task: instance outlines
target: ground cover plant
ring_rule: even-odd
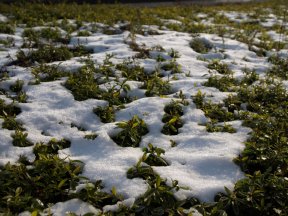
[[[236,215],[288,215],[288,197],[288,134],[287,29],[287,1],[272,1],[207,6],[194,6],[134,7],[126,5],[53,4],[31,3],[0,4],[0,214],[7,215],[147,215]]]

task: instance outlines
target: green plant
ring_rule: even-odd
[[[177,101],[172,100],[169,104],[165,105],[164,110],[164,112],[170,115],[178,114],[178,115],[182,116],[184,114],[183,109],[183,108],[180,103],[181,102]]]
[[[140,143],[141,139],[141,137],[148,133],[148,129],[146,123],[136,115],[134,115],[131,120],[117,123],[116,124],[118,128],[123,129],[115,136],[111,138],[119,145],[123,147],[138,147]]]
[[[138,58],[144,59],[149,57],[150,55],[149,50],[150,52],[150,50],[146,48],[145,44],[144,43],[141,47],[138,43],[137,45],[135,35],[132,31],[129,36],[131,40],[130,42],[127,42],[130,48],[131,49],[136,52],[138,53],[133,57]]]
[[[15,46],[15,39],[11,37],[6,37],[6,39],[0,39],[0,44],[1,44],[5,45],[3,46],[6,47],[10,48]]]
[[[182,211],[178,209],[183,203],[177,201],[173,194],[173,191],[178,191],[181,187],[179,186],[177,181],[173,181],[171,186],[166,185],[166,180],[161,179],[157,174],[153,179],[149,179],[149,187],[145,194],[138,198],[135,202],[133,207],[139,215],[174,215]]]
[[[39,47],[44,44],[46,44],[50,42],[62,42],[67,43],[67,40],[61,37],[63,36],[58,28],[53,28],[49,27],[47,28],[43,28],[36,30],[35,30],[31,28],[26,28],[22,34],[25,40],[23,45],[21,46],[24,47],[29,47],[27,48],[34,47]]]
[[[2,124],[2,128],[4,128],[10,130],[24,130],[24,127],[23,129],[22,124],[16,121],[16,115],[10,115],[12,116],[4,115],[3,118],[4,120]]]
[[[41,46],[38,50],[29,52],[30,53],[26,54],[21,50],[20,49],[17,53],[17,59],[16,64],[22,66],[30,66],[34,63],[36,62],[41,63],[48,63],[56,61],[64,61],[69,59],[73,57],[73,54],[67,47],[63,46],[59,47],[55,47],[50,45],[44,45],[46,46]]]
[[[91,134],[87,134],[83,137],[86,139],[91,140],[95,140],[96,139],[98,135],[94,133],[89,133]]]
[[[80,131],[86,131],[86,129],[72,122],[71,124],[71,128],[75,128],[74,127],[78,129]]]
[[[217,71],[218,73],[226,75],[232,74],[234,73],[230,70],[228,65],[217,60],[215,60],[211,62],[208,65],[208,69]]]
[[[86,30],[81,30],[83,31],[79,31],[77,34],[77,36],[82,37],[86,37],[91,35],[91,32],[90,32]]]
[[[131,102],[131,98],[123,95],[124,94],[120,94],[123,93],[127,95],[127,94],[130,89],[130,87],[127,83],[126,84],[127,80],[125,80],[120,83],[117,83],[111,86],[110,83],[108,87],[108,84],[106,85],[107,89],[106,91],[102,91],[102,93],[100,96],[101,99],[108,101],[109,105],[109,106],[118,105],[116,106],[121,106],[125,103],[127,103]]]
[[[14,103],[8,104],[6,104],[4,100],[0,99],[0,117],[3,118],[8,116],[12,116],[16,115],[15,116],[19,114],[20,112],[21,114],[21,109],[19,107],[15,106],[15,104]]]
[[[164,109],[165,113],[162,119],[162,122],[165,123],[163,127],[161,132],[164,134],[169,135],[177,135],[178,133],[178,129],[182,127],[183,125],[183,123],[180,117],[181,116],[183,115],[183,109],[179,102],[173,101],[172,102],[165,106]]]
[[[188,208],[192,206],[189,200],[181,201],[177,201],[172,192],[178,191],[180,189],[187,189],[179,186],[177,181],[172,181],[172,184],[167,185],[166,180],[157,175],[150,166],[141,164],[144,162],[148,163],[154,166],[167,166],[168,164],[160,155],[165,153],[163,149],[155,147],[151,144],[149,144],[148,147],[143,149],[144,153],[143,155],[134,167],[130,168],[127,172],[127,178],[131,179],[136,178],[141,178],[145,180],[148,185],[148,189],[143,195],[136,199],[133,206],[130,210],[131,213],[135,212],[139,215],[164,215],[168,214],[173,215],[183,215],[179,213],[184,211],[181,207],[187,204]],[[125,208],[123,212],[127,211]],[[149,155],[147,158],[147,153]]]
[[[36,158],[31,164],[30,169],[22,163],[12,165],[9,163],[2,167],[0,173],[0,194],[1,198],[0,203],[0,211],[15,214],[26,210],[29,211],[37,210],[47,208],[49,203],[53,203],[68,200],[70,191],[74,190],[80,179],[79,175],[81,172],[81,166],[77,163],[73,161],[66,162],[58,157],[57,155],[48,155],[43,152],[36,157]]]
[[[129,80],[142,81],[147,80],[149,76],[144,72],[144,68],[139,65],[136,64],[132,65],[131,62],[127,61],[122,61],[124,62],[116,65],[116,69],[121,71],[121,75]]]
[[[275,55],[268,58],[268,61],[272,63],[274,65],[268,70],[268,74],[274,75],[279,77],[285,80],[287,80],[288,78],[288,60],[286,58],[282,58],[276,55]]]
[[[288,211],[287,206],[286,195],[288,183],[283,178],[276,175],[272,175],[268,173],[262,173],[258,171],[244,179],[237,182],[235,186],[234,191],[230,191],[229,189],[225,188],[227,194],[218,194],[216,199],[218,207],[224,209],[230,215],[246,215],[250,214],[257,215],[285,215]],[[277,196],[273,196],[271,193],[272,189],[275,193],[277,190]]]
[[[158,54],[156,58],[156,62],[165,62],[166,60],[162,55]]]
[[[171,90],[171,85],[169,84],[169,80],[165,81],[160,78],[157,73],[154,73],[152,76],[148,77],[149,78],[145,81],[144,82],[144,86],[143,84],[142,88],[146,88],[147,90],[145,93],[145,95],[149,97],[150,96],[154,96],[158,95],[158,96],[162,95],[166,95],[172,93]]]
[[[94,76],[95,76],[94,70],[86,66],[84,66],[76,73],[71,74],[65,83],[64,86],[71,91],[75,99],[80,101],[92,98],[99,99],[102,92],[102,91],[97,83],[97,81]]]
[[[204,54],[202,53],[208,53],[213,47],[213,45],[208,41],[202,38],[199,38],[197,37],[193,39],[192,40],[190,43],[190,47],[196,52]]]
[[[143,149],[144,153],[141,160],[147,164],[151,166],[167,166],[169,165],[167,161],[161,157],[161,154],[165,154],[165,151],[161,148],[156,147],[149,143],[148,146],[148,148],[145,148]]]
[[[196,106],[198,109],[202,109],[204,105],[204,103],[205,93],[202,93],[199,89],[197,93],[195,96],[192,96],[193,101]]]
[[[216,65],[216,70],[223,71],[224,79],[220,76],[211,78],[211,86],[218,87],[224,91],[236,91],[224,101],[224,105],[206,103],[207,97],[199,91],[193,98],[197,108],[203,109],[207,117],[211,116],[212,120],[209,126],[211,130],[220,130],[219,125],[215,121],[227,121],[240,118],[243,122],[243,126],[251,127],[249,138],[245,143],[245,150],[234,160],[246,174],[246,178],[238,181],[233,189],[225,189],[225,193],[218,193],[214,203],[201,203],[195,199],[189,199],[182,201],[175,200],[173,194],[177,188],[173,188],[156,174],[151,167],[142,163],[133,167],[127,175],[130,178],[138,177],[144,179],[149,187],[147,193],[137,199],[134,206],[130,209],[120,207],[119,212],[107,212],[102,214],[111,215],[186,215],[190,207],[196,208],[201,214],[210,216],[225,215],[287,215],[287,127],[287,89],[277,78],[287,79],[287,60],[276,53],[274,61],[272,56],[268,60],[272,65],[267,72],[269,76],[260,79],[256,72],[246,68],[243,77],[237,75],[235,81],[227,79],[235,77],[225,74],[227,68]],[[12,24],[4,23],[5,27],[22,28],[22,23],[28,28],[35,26],[58,26],[69,33],[79,32],[85,22],[97,22],[108,24],[102,28],[97,26],[97,31],[116,33],[125,30],[131,30],[131,46],[139,53],[138,57],[149,58],[150,51],[155,49],[136,44],[136,33],[144,33],[142,25],[158,25],[163,23],[162,19],[175,19],[181,21],[181,24],[173,23],[165,25],[172,29],[190,33],[208,33],[217,34],[221,37],[224,49],[229,47],[223,43],[226,37],[246,43],[249,49],[260,56],[264,56],[268,53],[277,52],[285,46],[284,36],[288,32],[284,29],[287,19],[287,2],[279,0],[275,1],[270,0],[262,3],[251,3],[231,6],[227,4],[218,6],[194,7],[162,7],[138,9],[119,5],[112,5],[108,7],[104,5],[50,4],[30,4],[26,2],[6,5],[0,4],[0,13],[8,17]],[[42,187],[39,193],[42,197],[32,194],[35,199],[30,202],[30,195],[24,195],[23,187],[19,188],[19,184],[25,182],[34,190],[40,187],[32,187],[41,183],[51,189],[49,182],[45,180],[46,173],[54,180],[54,172],[65,178],[71,174],[71,169],[67,169],[67,163],[63,168],[57,163],[52,163],[40,172],[34,174],[31,170],[35,170],[35,164],[22,156],[19,161],[27,171],[24,176],[17,170],[21,167],[17,164],[9,171],[4,166],[0,167],[0,175],[7,174],[4,184],[0,177],[0,212],[5,215],[15,215],[26,210],[33,211],[32,215],[39,214],[40,209],[46,208],[49,204],[42,198],[46,188]],[[91,82],[82,81],[78,86],[78,78],[73,77],[75,83],[71,82],[72,93],[79,91],[78,97],[102,99],[102,91],[90,91],[96,86],[108,82],[112,82],[102,86],[112,89],[105,97],[118,93],[119,81],[124,76],[129,80],[144,82],[145,86],[150,80],[148,95],[163,95],[153,85],[153,78],[154,74],[150,75],[134,61],[116,70],[114,64],[99,65],[92,70],[91,74],[83,74],[80,80],[91,79]],[[79,196],[66,187],[62,187],[62,200],[58,199],[57,190],[50,190],[45,192],[55,195],[55,202],[66,200],[66,192],[70,192],[68,198],[75,197],[88,202],[100,209],[105,205],[112,205],[121,200],[113,189],[112,194],[102,192],[99,183],[87,183],[87,188],[80,191],[84,196]],[[17,128],[16,116],[21,111],[16,104],[6,104],[0,98],[0,117],[4,119],[4,127]],[[36,35],[25,37],[23,48],[41,48],[45,44],[52,41],[53,36]],[[240,13],[247,13],[248,19],[243,19],[239,22],[233,22],[224,13],[232,10]],[[263,21],[268,18],[268,14],[274,14],[279,23],[271,27],[262,27]],[[264,33],[271,30],[275,31],[280,35],[279,40],[275,42]],[[212,46],[208,49],[196,42],[194,48],[200,52],[210,52]],[[73,56],[85,54],[85,48],[81,47],[71,51]],[[20,101],[26,101],[24,92],[19,91],[19,99],[11,97],[8,90],[6,95]],[[22,58],[27,66],[35,64],[28,58]],[[203,24],[202,20],[207,21],[214,20],[214,25],[210,26]],[[13,46],[14,41],[4,40],[4,46]],[[48,147],[49,158],[58,152]],[[8,188],[11,192],[7,197],[1,194]],[[130,24],[121,25],[123,20],[131,20]],[[121,28],[109,28],[118,22]],[[208,61],[200,54],[196,59]],[[201,18],[197,16],[203,12],[207,17]],[[22,53],[24,57],[35,51],[31,50],[27,53]],[[215,10],[225,12],[215,16]],[[171,57],[175,59],[177,55],[171,51]],[[26,182],[27,172],[31,178]],[[39,72],[40,78],[47,76]],[[72,23],[69,19],[76,19],[76,22]],[[1,69],[0,82],[3,77]],[[162,53],[166,50],[156,50]],[[60,173],[65,172],[65,177]],[[117,70],[121,72],[121,78]],[[156,74],[160,80],[160,74]],[[48,169],[54,170],[48,173]],[[41,173],[45,174],[43,179]],[[175,146],[175,142],[170,143]],[[92,88],[87,87],[91,84]],[[187,211],[183,212],[184,207]],[[64,184],[70,181],[66,180]]]
[[[218,104],[214,104],[210,102],[209,103],[205,103],[201,109],[202,109],[205,114],[205,116],[211,119],[213,123],[214,122],[224,122],[231,121],[237,119],[234,113],[229,112],[222,106],[224,105]]]
[[[208,123],[207,122],[206,127],[207,132],[221,132],[236,133],[236,129],[234,129],[231,125],[227,124],[222,125],[224,126],[220,125],[216,125],[212,123]]]
[[[18,101],[20,103],[26,103],[28,98],[27,94],[25,92],[21,91],[15,96],[17,97],[12,98]]]
[[[73,57],[84,56],[82,55],[89,56],[89,54],[93,53],[93,49],[90,49],[86,48],[82,45],[75,45],[77,46],[70,47],[69,50],[71,53],[72,51]]]
[[[60,41],[62,36],[61,33],[58,28],[52,28],[48,27],[50,28],[44,28],[39,31],[40,37],[53,41]]]
[[[59,140],[52,138],[47,144],[41,143],[36,143],[35,148],[34,146],[33,153],[35,154],[36,158],[37,159],[41,158],[42,155],[51,156],[55,155],[57,154],[59,150],[61,150],[65,148],[69,148],[71,146],[71,142],[68,140],[63,139]]]
[[[258,84],[253,86],[240,88],[238,94],[239,100],[243,102],[247,102],[247,110],[259,113],[260,114],[268,114],[268,113],[272,116],[276,116],[280,114],[284,114],[283,112],[287,107],[287,92],[281,83],[277,82],[273,78],[271,79],[267,78],[266,80],[261,80]]]
[[[172,47],[168,54],[171,58],[180,58],[180,54],[176,49],[175,51]]]
[[[12,142],[14,146],[23,147],[32,146],[33,144],[33,143],[27,140],[28,133],[24,133],[20,130],[15,130],[15,133],[10,136],[13,138],[13,142]]]
[[[119,201],[120,201],[124,200],[123,199],[119,194],[118,195],[115,188],[112,189],[111,193],[109,193],[101,191],[103,187],[102,182],[99,180],[94,183],[90,182],[87,183],[85,188],[81,189],[79,192],[71,194],[71,197],[80,199],[85,202],[87,202],[99,209],[101,209],[106,205],[111,205],[115,204]]]
[[[18,93],[22,90],[24,83],[24,81],[22,80],[17,80],[14,84],[10,86],[10,90],[14,92]]]
[[[163,134],[170,135],[176,135],[180,132],[177,130],[183,126],[183,123],[179,115],[172,115],[174,116],[167,114],[169,115],[164,115],[163,119],[161,120],[165,123],[161,131]]]
[[[31,47],[37,47],[41,44],[40,40],[40,36],[39,32],[34,30],[30,28],[26,28],[26,30],[25,28],[22,34],[23,39],[24,37],[24,42],[22,46],[23,48],[28,47],[28,48]]]
[[[99,106],[95,108],[94,107],[93,111],[100,119],[103,123],[107,123],[114,122],[115,120],[115,108],[114,110],[113,106],[107,106],[103,107]]]
[[[10,23],[0,22],[0,33],[10,34],[14,34],[15,32],[15,27]]]
[[[171,147],[176,147],[178,145],[175,140],[170,140],[170,143]]]
[[[68,76],[68,72],[62,71],[64,70],[59,69],[59,65],[54,65],[40,64],[39,66],[33,67],[32,72],[36,79],[37,80],[39,80],[43,82],[53,81],[58,79],[62,77]]]
[[[226,92],[235,90],[232,88],[239,83],[237,81],[232,75],[228,74],[230,75],[219,76],[217,75],[213,75],[208,78],[208,81],[203,84],[205,86],[210,87],[214,87],[220,90],[221,91]]]
[[[259,75],[255,72],[257,71],[253,70],[252,71],[246,68],[243,71],[243,72],[245,75],[242,79],[240,83],[242,85],[250,85],[254,83],[255,81],[259,80]]]
[[[166,71],[171,71],[171,74],[180,73],[181,73],[181,66],[177,63],[175,59],[172,59],[169,63],[165,63],[165,64],[161,66],[161,70],[162,69]]]
[[[241,105],[242,103],[238,96],[236,95],[230,95],[225,99],[224,100],[225,107],[227,107],[228,112],[234,113],[234,111],[238,111],[238,113],[241,108]]]

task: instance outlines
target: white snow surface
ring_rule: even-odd
[[[84,215],[88,213],[92,213],[96,215],[100,215],[101,211],[97,209],[91,205],[84,202],[78,199],[74,199],[64,202],[60,202],[56,204],[48,209],[44,210],[44,215],[46,210],[47,213],[51,213],[49,215],[53,214],[55,216],[59,216],[68,215],[69,213],[73,213],[77,215]]]
[[[143,154],[142,148],[151,143],[155,146],[163,148],[166,152],[163,157],[171,164],[166,167],[152,167],[168,184],[177,179],[180,185],[189,189],[179,191],[174,195],[179,199],[195,196],[204,201],[212,201],[216,192],[224,191],[224,186],[232,188],[236,181],[244,177],[239,167],[234,164],[232,160],[244,149],[244,141],[248,138],[250,130],[242,126],[240,121],[228,122],[236,129],[238,133],[208,133],[202,124],[209,121],[201,110],[197,109],[191,98],[200,90],[211,98],[212,102],[221,102],[229,95],[214,88],[205,87],[200,85],[207,80],[208,74],[207,63],[196,59],[200,56],[210,59],[217,58],[230,65],[236,77],[243,75],[241,70],[246,67],[253,69],[261,75],[269,67],[266,58],[257,57],[255,53],[249,51],[246,44],[226,38],[224,48],[222,38],[209,34],[201,34],[201,37],[205,38],[215,45],[215,49],[208,54],[202,55],[192,50],[188,45],[192,38],[189,34],[172,31],[158,30],[162,35],[152,35],[148,36],[136,35],[136,42],[149,48],[160,45],[168,52],[172,49],[177,50],[181,56],[176,61],[181,65],[183,73],[177,75],[177,79],[171,80],[172,88],[175,93],[164,97],[145,97],[143,89],[137,89],[142,84],[138,82],[128,82],[131,87],[131,95],[139,97],[116,113],[116,122],[105,124],[92,112],[94,107],[107,105],[106,101],[91,99],[83,101],[76,101],[70,91],[63,86],[66,78],[51,82],[43,82],[38,85],[28,85],[33,78],[30,69],[12,66],[7,68],[11,77],[9,80],[1,82],[0,88],[7,88],[18,79],[25,80],[24,89],[28,96],[28,103],[18,104],[22,111],[17,118],[24,126],[28,134],[28,139],[33,142],[47,142],[52,138],[71,140],[71,147],[60,151],[60,156],[83,161],[85,165],[83,175],[93,180],[102,180],[106,191],[110,191],[113,187],[128,200],[137,198],[147,190],[147,184],[141,178],[127,179],[126,174],[127,170],[135,165]],[[107,54],[113,54],[112,62],[120,62],[135,54],[125,42],[128,38],[129,32],[115,35],[107,35],[100,33],[95,33],[88,37],[75,37],[71,39],[71,45],[80,43],[95,51],[90,57],[96,62],[102,62]],[[119,131],[116,127],[117,122],[130,120],[136,114],[145,121],[150,131],[143,137],[139,148],[125,147],[120,147],[110,137]],[[161,133],[163,125],[161,120],[164,114],[164,106],[170,102],[181,89],[190,104],[185,107],[183,116],[184,124],[178,135],[168,136]],[[0,129],[0,163],[16,162],[19,156],[24,154],[32,158],[32,147],[21,148],[12,146],[11,131]],[[98,210],[79,200],[76,199],[54,205],[50,210],[56,215],[62,215],[69,210],[79,214],[85,214],[89,211],[97,212]],[[78,57],[60,64],[68,71],[75,71],[81,64]],[[148,71],[153,70],[160,65],[153,59],[137,60]],[[1,60],[0,67],[9,62],[8,54],[13,55],[13,49],[5,51],[0,51]],[[83,139],[85,135],[94,132],[99,136],[94,140]],[[170,140],[174,140],[177,144],[176,148],[170,146]],[[87,130],[81,131],[75,127],[71,127],[71,123]],[[235,13],[228,16],[235,19],[240,15]],[[225,48],[225,55],[215,51]],[[15,36],[15,40],[22,42],[20,38]],[[244,57],[250,61],[243,61]],[[166,54],[167,59],[171,58]],[[109,209],[114,207],[105,207]]]
[[[6,22],[8,20],[7,17],[1,14],[0,15],[0,22]]]

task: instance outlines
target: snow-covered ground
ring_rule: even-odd
[[[210,87],[202,86],[209,74],[206,61],[199,61],[200,57],[210,60],[216,58],[227,64],[235,72],[234,77],[241,77],[243,68],[255,69],[258,74],[263,75],[269,66],[266,58],[257,56],[254,52],[248,50],[247,44],[226,38],[224,44],[221,37],[211,34],[201,34],[200,38],[204,38],[214,45],[214,49],[207,54],[198,54],[188,45],[192,38],[190,34],[158,29],[159,35],[136,35],[137,44],[145,44],[146,49],[160,46],[164,48],[163,52],[151,52],[149,59],[135,59],[147,71],[152,71],[162,64],[155,60],[159,53],[170,62],[171,58],[167,53],[172,49],[179,52],[180,57],[175,60],[181,65],[182,73],[164,77],[163,79],[169,79],[172,86],[173,93],[165,97],[145,97],[145,89],[140,89],[141,82],[127,81],[131,88],[130,95],[138,98],[116,112],[116,122],[104,124],[93,112],[93,108],[106,105],[107,101],[92,99],[81,101],[76,101],[70,91],[63,86],[67,78],[49,82],[42,82],[38,85],[29,85],[35,79],[31,72],[31,68],[24,68],[17,66],[9,66],[4,68],[9,72],[10,79],[0,82],[0,88],[8,89],[11,84],[18,80],[25,80],[24,89],[28,97],[28,103],[19,103],[22,112],[15,118],[25,127],[30,142],[47,142],[52,138],[71,140],[71,147],[60,151],[60,157],[80,160],[85,163],[83,175],[92,180],[102,180],[106,191],[110,191],[113,187],[129,201],[134,200],[147,190],[147,185],[143,179],[138,178],[130,179],[126,177],[127,170],[135,165],[143,154],[142,148],[151,143],[155,146],[163,148],[166,152],[163,158],[169,162],[169,166],[163,167],[153,167],[153,170],[169,183],[177,179],[180,186],[188,187],[174,194],[179,200],[194,196],[203,201],[212,201],[216,192],[224,191],[224,187],[233,188],[235,182],[244,177],[239,167],[234,164],[232,160],[244,149],[244,142],[249,136],[250,129],[242,126],[240,121],[228,122],[238,131],[234,133],[208,133],[204,124],[210,121],[201,110],[196,108],[191,97],[200,90],[207,95],[215,103],[222,102],[229,94]],[[83,44],[86,48],[93,49],[90,59],[98,63],[102,63],[107,54],[113,54],[112,62],[118,63],[136,54],[126,42],[130,40],[129,32],[125,31],[116,35],[107,35],[99,32],[87,37],[72,37],[70,45]],[[130,120],[136,114],[145,121],[150,132],[143,137],[139,148],[120,147],[110,137],[118,131],[116,127],[117,122]],[[185,121],[183,127],[179,129],[179,135],[170,136],[160,133],[163,125],[164,106],[173,100],[177,100],[176,96],[181,90],[186,97],[190,105],[184,107],[184,114],[181,118]],[[12,145],[11,131],[4,129],[0,129],[0,164],[16,162],[20,155],[25,155],[33,159],[32,147],[16,147]],[[50,210],[57,215],[63,215],[65,211],[72,211],[78,214],[84,214],[88,212],[99,212],[95,208],[79,200],[76,199],[54,205]],[[15,58],[16,52],[22,43],[21,32],[24,30],[18,27],[15,36],[0,34],[0,38],[12,37],[16,42],[14,47],[0,51],[0,68]],[[59,64],[64,70],[74,72],[83,64],[81,58],[77,57]],[[238,21],[246,16],[234,13],[226,14],[229,18]],[[99,136],[94,140],[84,139],[85,134],[95,133]],[[174,140],[178,145],[172,148],[170,140]],[[70,125],[71,124],[84,128],[84,132]],[[268,34],[277,40],[278,36],[272,32]],[[2,94],[0,99],[11,100]],[[6,21],[6,17],[0,15],[1,21]],[[224,53],[219,51],[224,49]]]

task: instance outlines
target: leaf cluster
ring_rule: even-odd
[[[148,128],[145,122],[136,115],[134,115],[131,120],[116,123],[116,124],[118,128],[123,129],[115,136],[111,138],[119,145],[123,147],[138,147],[141,141],[141,137],[148,133]]]
[[[164,134],[169,135],[176,135],[180,132],[177,130],[183,126],[183,123],[180,117],[183,115],[183,109],[179,102],[173,101],[172,102],[165,106],[164,109],[165,114],[164,115],[162,119],[162,122],[165,123],[163,127],[161,132]]]
[[[49,148],[56,145],[56,141],[55,140],[50,143],[48,148],[45,149],[36,145],[34,149],[34,153],[36,157],[33,162],[29,162],[27,159],[23,158],[15,165],[8,163],[3,167],[1,167],[0,174],[0,194],[1,198],[0,203],[0,211],[8,213],[18,213],[26,210],[31,211],[47,208],[49,203],[54,203],[67,200],[69,197],[69,192],[75,188],[80,179],[79,175],[81,172],[82,168],[79,163],[72,161],[67,162],[57,156],[55,152],[47,152]]]

